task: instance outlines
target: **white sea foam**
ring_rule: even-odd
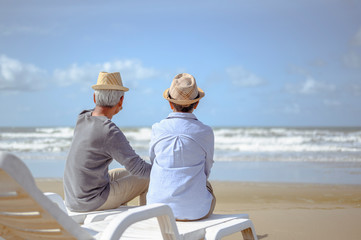
[[[21,152],[57,152],[66,151],[70,146],[73,133],[73,128],[18,128],[12,129],[2,128],[0,131],[0,151]]]
[[[240,161],[255,161],[259,160],[266,161],[361,161],[361,132],[357,129],[344,128],[310,129],[296,128],[292,129],[286,128],[222,128],[214,130],[215,134],[215,151],[216,159],[226,161],[231,160]]]
[[[346,161],[361,162],[361,133],[360,128],[248,128],[214,128],[215,140],[215,161],[314,161],[318,162],[329,161],[342,162]],[[73,134],[73,128],[67,127],[62,127],[58,128],[0,128],[0,151],[7,151],[21,153],[22,156],[43,156],[53,160],[52,155],[61,156],[65,156],[70,146]],[[151,128],[144,127],[142,128],[122,128],[122,130],[129,141],[131,145],[140,156],[147,158],[150,138],[151,136]]]
[[[130,128],[128,129],[122,129],[124,134],[127,138],[129,141],[140,142],[146,142],[148,145],[151,137],[151,129],[149,128]]]

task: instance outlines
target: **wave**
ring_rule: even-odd
[[[320,162],[325,161],[352,161],[361,162],[361,128],[214,128],[215,142],[215,161],[316,161]],[[40,128],[0,128],[0,151],[7,151],[20,153],[25,156],[42,156],[52,158],[52,156],[65,156],[71,144],[74,129],[70,127],[48,128]],[[144,127],[142,128],[122,128],[122,130],[132,146],[140,156],[147,158],[150,139],[151,137],[151,128]]]
[[[225,150],[234,150],[250,152],[302,152],[306,151],[315,152],[319,151],[323,152],[338,151],[352,151],[350,152],[360,151],[361,147],[361,131],[353,131],[351,132],[343,130],[325,130],[315,129],[311,130],[305,129],[280,129],[264,128],[250,129],[245,128],[241,129],[215,129],[215,145],[216,149]]]

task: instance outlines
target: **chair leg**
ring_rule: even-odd
[[[255,230],[254,232],[252,228],[248,228],[246,229],[245,229],[241,231],[243,236],[243,239],[246,240],[257,240],[257,236],[255,236]]]
[[[239,232],[241,232],[243,236],[244,240],[258,240],[256,234],[252,221],[248,219],[234,219],[229,221],[221,223],[220,224],[209,227],[206,229],[205,240],[219,240],[226,236]]]
[[[172,218],[171,219],[168,215],[164,215],[162,216],[158,216],[157,218],[162,234],[164,240],[179,240],[179,235],[177,227],[175,223],[174,217]]]

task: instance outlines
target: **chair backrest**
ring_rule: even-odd
[[[0,152],[0,236],[11,239],[50,239],[91,239],[93,238],[55,204],[46,197],[37,187],[33,177],[26,165],[18,158],[12,154]]]

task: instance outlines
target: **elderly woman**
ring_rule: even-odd
[[[216,199],[211,185],[208,180],[213,163],[214,145],[214,137],[213,130],[198,119],[193,112],[197,107],[199,102],[205,95],[202,89],[198,88],[195,79],[192,75],[185,73],[176,75],[170,87],[164,91],[163,96],[169,103],[172,110],[168,117],[157,123],[152,126],[152,136],[150,146],[150,159],[153,165],[151,172],[149,190],[147,196],[147,203],[163,203],[169,205],[172,209],[177,220],[186,221],[203,219],[211,215],[215,209]]]
[[[124,96],[124,92],[130,90],[123,86],[121,77],[119,72],[112,73],[100,72],[98,79],[97,84],[92,86],[95,91],[94,95],[95,109],[91,110],[86,110],[80,113],[74,131],[74,136],[67,159],[64,175],[64,185],[65,201],[67,206],[70,210],[78,212],[116,208],[140,195],[140,204],[145,205],[145,194],[148,188],[151,165],[147,163],[138,156],[132,148],[122,132],[111,120],[122,108]],[[126,168],[124,169],[114,169],[108,172],[108,166],[114,159]]]

